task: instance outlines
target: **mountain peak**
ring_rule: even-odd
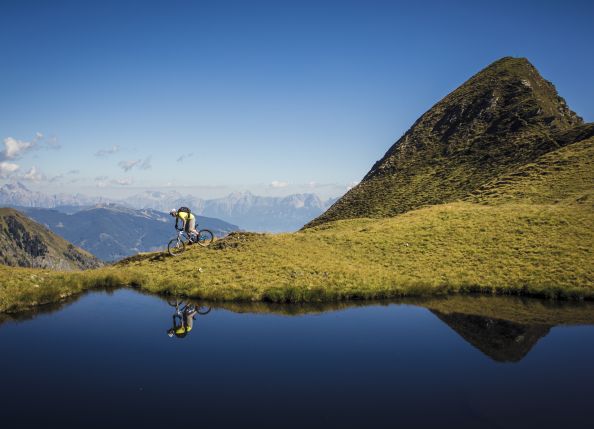
[[[527,162],[562,145],[557,140],[558,135],[583,123],[582,119],[569,109],[563,98],[559,96],[553,84],[543,78],[532,64],[525,58],[503,57],[477,73],[423,114],[412,126],[386,153],[383,158],[376,162],[360,184],[353,188],[323,215],[309,224],[311,226],[330,220],[358,217],[377,217],[392,216],[421,206],[446,202],[461,198],[496,175]]]

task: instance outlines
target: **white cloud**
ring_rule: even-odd
[[[56,150],[61,148],[61,144],[57,141],[59,140],[54,136],[45,141],[45,148],[48,149],[52,149]]]
[[[70,170],[65,174],[72,175],[80,174],[80,170],[76,169],[72,169],[74,170]]]
[[[0,160],[17,159],[24,155],[27,151],[38,149],[59,149],[60,146],[55,136],[43,142],[44,135],[40,132],[36,132],[34,138],[30,141],[24,141],[16,139],[12,137],[6,137],[3,141],[4,148],[0,152]]]
[[[351,182],[351,183],[347,185],[346,189],[348,190],[346,191],[350,190],[356,186],[361,182],[358,181],[355,181]]]
[[[36,168],[38,167],[32,166],[27,172],[20,176],[20,179],[28,181],[37,182],[44,180],[45,176]]]
[[[107,186],[107,184],[108,176],[98,176],[94,179],[96,187],[103,188]]]
[[[193,157],[194,155],[194,153],[187,153],[189,154],[184,154],[177,158],[177,162],[182,162],[187,158]]]
[[[0,162],[0,178],[4,178],[15,172],[19,169],[19,165],[12,163],[4,161]]]
[[[127,172],[142,162],[140,159],[136,159],[138,160],[123,160],[118,163],[118,166],[124,170],[126,172]]]
[[[107,149],[102,149],[96,152],[95,155],[95,156],[99,157],[103,157],[108,156],[114,154],[118,152],[120,148],[118,145],[114,145]]]
[[[284,188],[288,186],[289,184],[288,182],[284,181],[279,181],[275,180],[270,183],[270,186],[274,188]]]
[[[13,159],[18,157],[25,152],[30,149],[34,146],[34,142],[27,142],[15,139],[11,137],[8,137],[3,140],[4,148],[2,152],[2,159]]]
[[[152,168],[152,156],[148,156],[142,163],[140,166],[140,169],[144,170],[148,170]]]
[[[131,178],[123,178],[121,179],[115,179],[110,182],[111,184],[121,186],[128,186],[133,184],[133,179]]]

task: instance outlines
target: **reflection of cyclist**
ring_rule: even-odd
[[[191,331],[193,326],[193,322],[197,313],[196,308],[192,305],[185,305],[180,311],[179,308],[173,316],[173,327],[168,330],[168,336],[171,337],[175,336],[179,338],[183,338]]]
[[[196,230],[196,220],[195,216],[191,212],[189,208],[185,207],[181,207],[177,210],[174,209],[169,212],[171,216],[175,217],[176,221],[175,226],[176,230],[183,230],[189,234],[191,233],[197,235],[199,234]],[[182,224],[180,229],[179,225],[178,227],[180,219]]]

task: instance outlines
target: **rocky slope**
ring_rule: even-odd
[[[352,189],[326,212],[307,225],[312,226],[333,220],[361,217],[381,217],[392,216],[423,206],[449,202],[464,198],[496,177],[508,173],[550,151],[594,135],[594,128],[571,111],[550,82],[546,81],[526,59],[506,57],[492,64],[474,76],[422,115],[371,169],[358,186]]]
[[[14,209],[0,208],[0,263],[11,266],[49,268],[60,270],[66,270],[95,268],[101,266],[101,262],[91,255],[59,237]]]

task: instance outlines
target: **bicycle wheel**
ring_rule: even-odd
[[[175,256],[180,254],[184,252],[185,248],[185,243],[177,238],[173,238],[168,244],[168,252],[171,256]]]
[[[211,311],[211,307],[209,306],[199,305],[201,306],[196,306],[196,310],[198,314],[202,315],[206,315],[207,314]]]
[[[214,239],[214,235],[210,230],[204,229],[199,231],[198,236],[198,241],[197,239],[198,244],[205,247],[212,243]]]

